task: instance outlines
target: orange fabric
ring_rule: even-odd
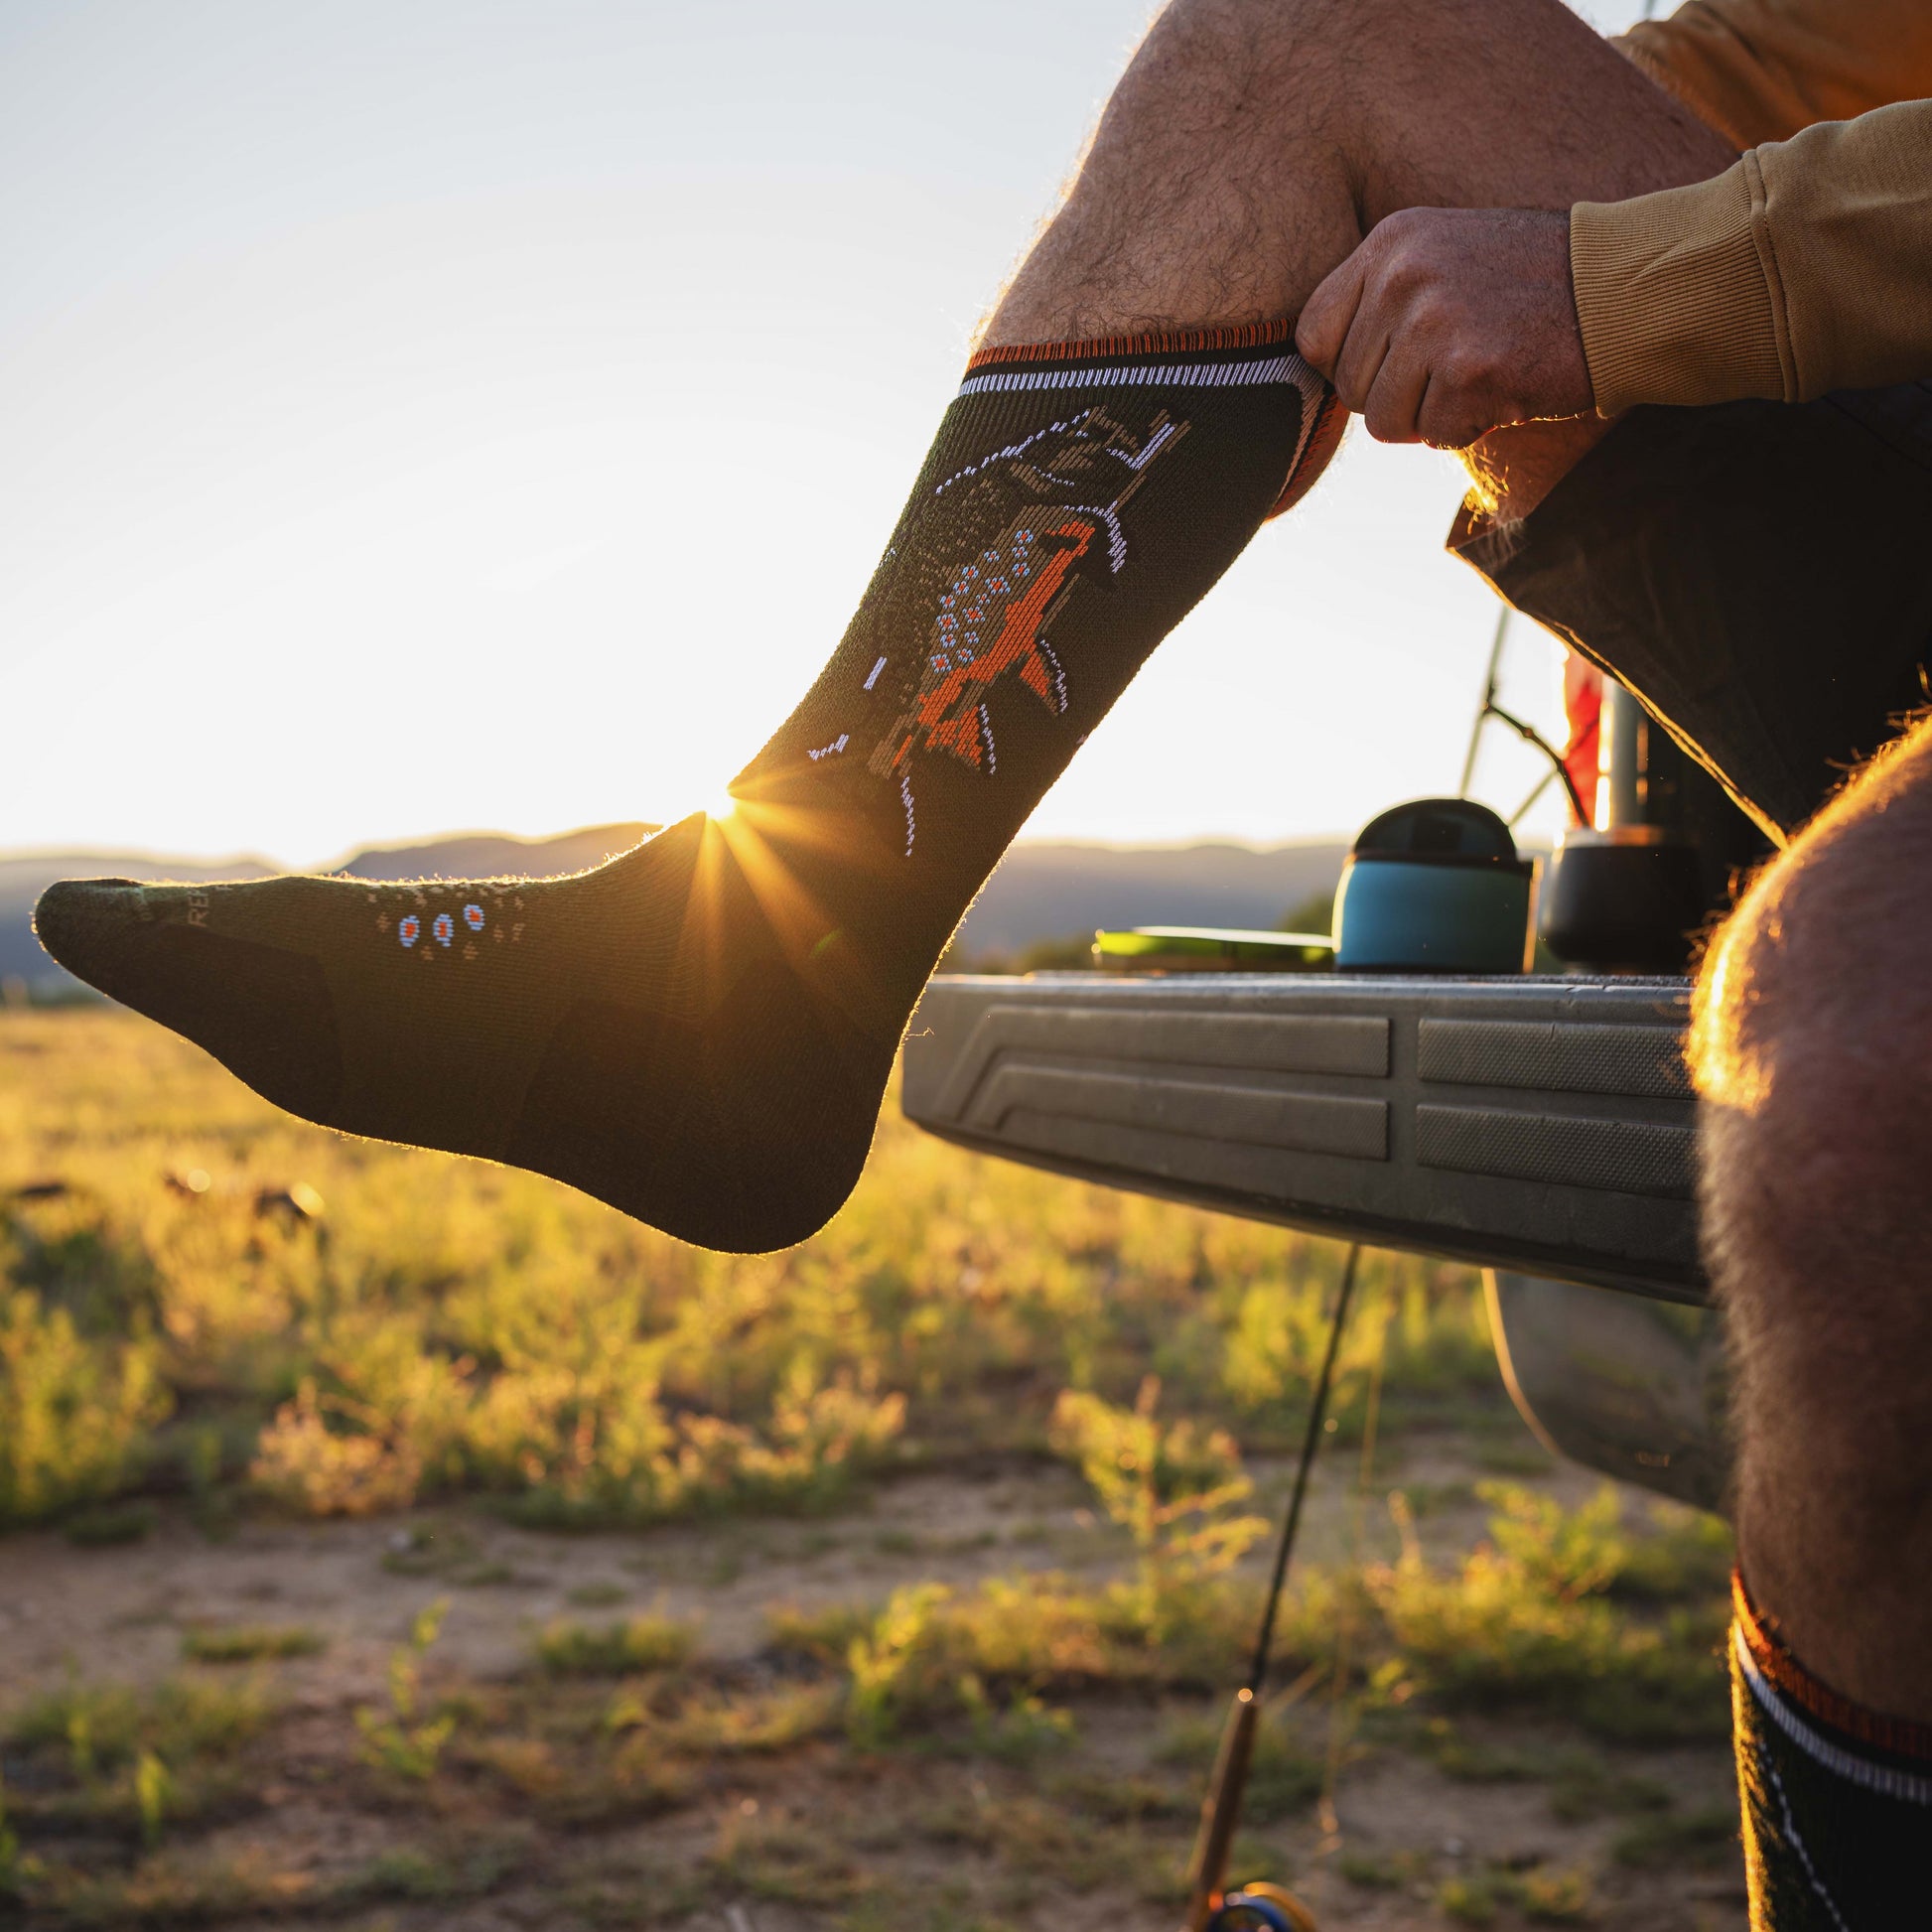
[[[1688,0],[1666,19],[1639,23],[1620,38],[1623,50],[1646,72],[1741,149],[1784,139],[1819,121],[1848,119],[1893,102],[1932,95],[1932,8],[1923,0]]]
[[[1301,455],[1264,521],[1270,521],[1282,515],[1301,501],[1317,480],[1338,448],[1348,423],[1348,414],[1333,391],[1324,387],[1316,417],[1304,443]]]
[[[1024,681],[1049,702],[1052,686],[1038,653],[1038,641],[1049,606],[1058,595],[1073,564],[1087,553],[1097,527],[1088,519],[1066,515],[1049,534],[1065,540],[1033,585],[1008,607],[997,641],[968,667],[955,668],[920,692],[919,721],[927,728],[926,748],[943,749],[978,769],[984,762],[984,748],[975,710],[948,721],[946,715],[972,687],[983,688],[1017,666]]]
[[[997,364],[1153,353],[1191,353],[1222,348],[1245,348],[1293,342],[1294,320],[1275,320],[1270,322],[1162,333],[1102,338],[1067,344],[1009,345],[983,347],[970,355],[967,372]]]
[[[1921,1758],[1932,1764],[1932,1726],[1875,1713],[1840,1695],[1811,1675],[1782,1640],[1774,1619],[1759,1610],[1750,1597],[1739,1571],[1732,1570],[1732,1599],[1737,1626],[1754,1664],[1763,1676],[1801,1708],[1844,1734],[1898,1755]]]
[[[1563,700],[1567,729],[1563,760],[1579,795],[1587,800],[1594,798],[1600,770],[1600,732],[1604,679],[1601,670],[1575,650],[1566,651],[1563,676]],[[1578,817],[1573,803],[1569,808],[1573,820]]]

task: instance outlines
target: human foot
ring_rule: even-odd
[[[242,885],[156,887],[113,881],[56,885],[37,907],[37,927],[50,953],[93,985],[199,1042],[269,1099],[303,1117],[356,1134],[507,1162],[564,1179],[640,1218],[707,1247],[747,1251],[782,1246],[823,1223],[846,1196],[864,1159],[898,1029],[897,1018],[873,1027],[821,991],[793,959],[734,848],[738,836],[698,816],[591,872],[558,880],[375,884],[345,878],[286,878]]]

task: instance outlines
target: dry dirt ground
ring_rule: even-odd
[[[72,1687],[122,1683],[164,1698],[200,1685],[258,1714],[207,1748],[207,1770],[139,1801],[87,1795],[68,1769],[27,1846],[79,1875],[30,1909],[26,1924],[570,1928],[682,1923],[703,1932],[795,1932],[833,1926],[962,1932],[1054,1925],[1168,1928],[1222,1701],[1101,1693],[1015,1712],[983,1732],[860,1748],[838,1723],[839,1671],[773,1642],[770,1606],[880,1605],[897,1586],[1052,1569],[1093,1578],[1124,1568],[1126,1550],[1073,1473],[1040,1462],[1000,1460],[885,1481],[844,1516],[571,1536],[531,1533],[472,1505],[337,1524],[245,1519],[216,1531],[167,1509],[139,1542],[87,1549],[47,1533],[0,1541],[0,1711],[15,1726],[4,1769],[20,1822],[62,1752],[105,1759],[111,1710],[71,1732]],[[1348,1723],[1318,1685],[1286,1713],[1287,1765],[1260,1795],[1240,1856],[1300,1889],[1325,1928],[1556,1923],[1725,1929],[1745,1923],[1728,1751],[1718,1743],[1662,1750],[1610,1747],[1550,1725],[1474,1715],[1459,1721],[1451,1752]],[[686,1713],[652,1729],[653,1680],[545,1673],[534,1659],[542,1633],[562,1620],[594,1627],[643,1613],[687,1620],[698,1633]],[[1403,1472],[1432,1558],[1470,1549],[1484,1533],[1476,1463],[1453,1443],[1412,1453]],[[1318,1479],[1304,1548],[1311,1564],[1394,1551],[1387,1523],[1360,1524],[1339,1455]],[[261,1627],[299,1632],[313,1654],[220,1663],[192,1660],[210,1635]],[[411,1713],[397,1714],[393,1672],[421,1612],[447,1601]],[[449,1720],[427,1775],[381,1764],[375,1725],[409,1736],[433,1718]],[[68,1694],[66,1743],[23,1744],[20,1719]],[[1574,1504],[1595,1489],[1594,1477],[1552,1467],[1534,1482]],[[637,1746],[585,1770],[580,1740],[621,1732]],[[1279,1495],[1286,1471],[1259,1466],[1264,1501]]]

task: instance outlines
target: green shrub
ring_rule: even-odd
[[[155,1528],[158,1518],[153,1506],[141,1503],[105,1503],[90,1506],[68,1516],[62,1523],[62,1531],[70,1543],[83,1548],[101,1548],[122,1546],[143,1541]]]
[[[1643,1819],[1623,1829],[1612,1842],[1611,1855],[1618,1863],[1636,1867],[1655,1867],[1683,1863],[1709,1863],[1733,1854],[1739,1831],[1738,1811],[1732,1805],[1708,1806],[1685,1814],[1661,1813]]]
[[[17,1834],[12,1828],[8,1815],[4,1780],[0,1778],[0,1901],[17,1900],[24,1880],[30,1875],[30,1861],[22,1852]]]
[[[888,1105],[865,1176],[846,1209],[813,1241],[779,1256],[703,1255],[533,1175],[334,1138],[279,1114],[188,1047],[125,1013],[7,1013],[0,1029],[38,1058],[32,1087],[0,1115],[0,1173],[62,1173],[58,1198],[0,1204],[0,1526],[66,1513],[126,1488],[173,1394],[220,1389],[235,1406],[185,1444],[199,1522],[219,1530],[231,1512],[219,1478],[245,1470],[278,1506],[312,1516],[374,1514],[445,1494],[484,1492],[523,1523],[560,1528],[636,1525],[720,1510],[820,1512],[912,1447],[1042,1449],[1064,1389],[1127,1412],[1150,1365],[1164,1378],[1166,1456],[1209,1451],[1212,1419],[1239,1418],[1253,1448],[1293,1436],[1338,1255],[1332,1242],[1095,1188],[969,1155],[918,1134]],[[1474,1274],[1408,1256],[1367,1256],[1335,1413],[1349,1431],[1376,1355],[1385,1361],[1385,1431],[1409,1404],[1481,1399],[1503,1414]],[[254,1210],[263,1179],[295,1179],[329,1201],[326,1222]],[[166,1176],[200,1171],[209,1184],[183,1190]]]
[[[898,1588],[868,1632],[853,1639],[848,1655],[851,1686],[847,1710],[847,1730],[853,1741],[864,1749],[890,1742],[904,1720],[926,1710],[941,1685],[950,1693],[962,1674],[951,1670],[952,1631],[937,1614],[954,1594],[944,1584],[928,1583]]]
[[[262,1687],[249,1683],[225,1684],[186,1675],[170,1678],[144,1692],[119,1684],[90,1684],[76,1679],[29,1701],[7,1727],[9,1740],[26,1749],[57,1747],[65,1752],[81,1779],[113,1772],[131,1763],[140,1751],[149,1750],[173,1768],[228,1756],[263,1730],[274,1710]]]
[[[196,1628],[185,1633],[182,1642],[183,1656],[190,1661],[211,1664],[227,1664],[288,1659],[318,1655],[326,1648],[326,1639],[315,1629],[300,1625],[236,1625]]]
[[[38,1292],[0,1288],[0,1526],[39,1522],[111,1493],[138,1463],[148,1431],[171,1406],[159,1379],[156,1349],[147,1341],[112,1342],[84,1340],[66,1308],[47,1308]]]
[[[570,1677],[616,1676],[679,1668],[688,1662],[695,1648],[695,1633],[688,1624],[655,1614],[644,1614],[596,1627],[565,1619],[553,1620],[535,1639],[536,1660],[549,1675]]]
[[[1497,1506],[1489,1540],[1449,1573],[1429,1568],[1411,1534],[1400,1562],[1370,1570],[1367,1585],[1404,1668],[1427,1690],[1450,1705],[1505,1701],[1564,1709],[1599,1734],[1633,1743],[1724,1736],[1728,1725],[1728,1692],[1718,1653],[1726,1612],[1723,1599],[1671,1610],[1661,1623],[1642,1619],[1611,1598],[1610,1591],[1631,1559],[1614,1492],[1607,1484],[1589,1504],[1568,1512],[1553,1500],[1503,1485],[1484,1485],[1482,1493]]]
[[[656,1747],[671,1757],[745,1756],[780,1753],[835,1726],[842,1699],[836,1686],[792,1684],[762,1692],[728,1694],[703,1693],[686,1699],[669,1715],[655,1717],[643,1700],[628,1694],[620,1697],[607,1715],[606,1729],[647,1729]]]
[[[1244,1800],[1244,1814],[1254,1823],[1268,1823],[1302,1814],[1316,1801],[1324,1785],[1324,1761],[1304,1748],[1289,1727],[1285,1712],[1277,1708],[1265,1708],[1255,1735]],[[1219,1748],[1225,1720],[1219,1712],[1171,1724],[1157,1745],[1156,1758],[1184,1776],[1184,1788],[1196,1796],[1206,1789]]]
[[[1269,1529],[1265,1518],[1232,1512],[1253,1492],[1234,1441],[1224,1430],[1204,1430],[1187,1418],[1164,1424],[1157,1416],[1162,1383],[1149,1375],[1130,1411],[1089,1392],[1066,1390],[1053,1411],[1050,1439],[1056,1451],[1077,1463],[1110,1517],[1131,1533],[1139,1559],[1137,1616],[1155,1638],[1199,1616],[1202,1584],[1229,1571]]]
[[[446,1711],[433,1718],[424,1714],[421,1686],[422,1662],[439,1635],[450,1601],[443,1597],[416,1614],[406,1642],[391,1653],[388,1672],[389,1710],[366,1706],[357,1709],[354,1720],[363,1741],[363,1759],[373,1767],[416,1782],[426,1782],[434,1775],[442,1753],[455,1728],[456,1715]]]

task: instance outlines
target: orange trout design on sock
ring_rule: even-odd
[[[1106,580],[1120,573],[1129,555],[1119,514],[1157,461],[1188,428],[1160,411],[1138,441],[1097,406],[953,475],[933,490],[941,502],[952,487],[970,483],[1026,499],[994,537],[955,570],[937,601],[917,685],[867,760],[876,778],[899,777],[903,796],[914,750],[946,754],[991,776],[998,758],[986,697],[994,684],[1013,673],[1057,717],[1068,705],[1065,671],[1045,636],[1081,576]],[[1093,484],[1113,485],[1102,501]]]

